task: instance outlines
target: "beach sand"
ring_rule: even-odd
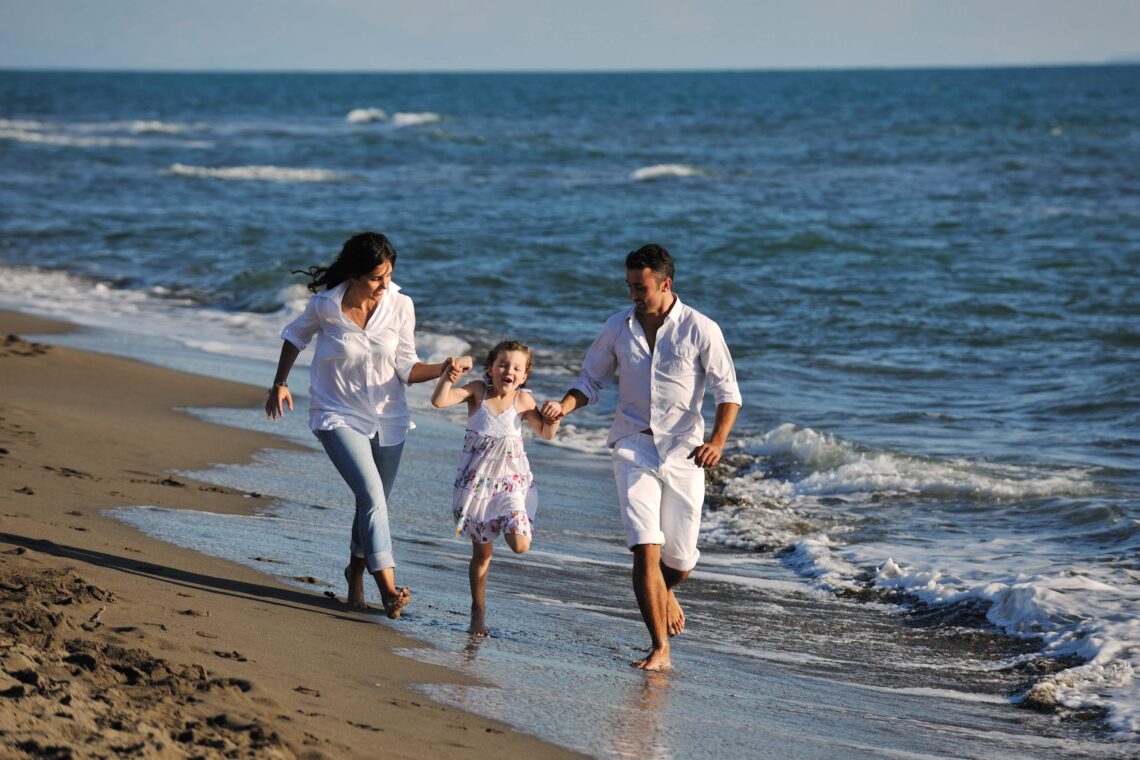
[[[290,445],[259,433],[216,427],[172,408],[260,405],[263,391],[248,386],[169,371],[122,359],[30,342],[16,335],[50,333],[66,326],[0,311],[0,756],[62,757],[120,754],[141,757],[220,756],[243,757],[568,757],[573,754],[502,724],[432,702],[410,687],[418,683],[470,684],[469,676],[391,653],[423,646],[398,632],[400,621],[378,623],[379,612],[353,613],[343,605],[343,589],[314,584],[312,592],[283,585],[266,574],[152,539],[99,512],[108,506],[145,505],[235,513],[255,511],[266,500],[168,474],[221,462],[245,463],[257,449]]]

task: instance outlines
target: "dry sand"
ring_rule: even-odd
[[[255,571],[154,540],[99,514],[104,507],[139,504],[245,514],[261,506],[262,499],[169,475],[170,470],[246,462],[256,449],[289,445],[256,433],[219,428],[171,410],[175,406],[257,406],[264,392],[247,386],[169,371],[122,359],[29,342],[14,335],[48,333],[66,327],[0,311],[0,757],[303,757],[478,758],[569,757],[572,753],[517,732],[508,726],[431,702],[409,686],[423,682],[468,683],[464,675],[393,654],[391,649],[421,646],[398,633],[399,621],[378,623],[379,613],[356,613],[345,608],[342,589],[290,589]]]

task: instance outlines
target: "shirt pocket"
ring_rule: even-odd
[[[635,338],[630,336],[626,338],[619,338],[615,345],[615,352],[620,366],[636,366],[648,361],[651,357],[645,350],[641,343]]]
[[[673,346],[662,350],[659,362],[659,372],[674,378],[694,377],[698,374],[700,353],[698,348],[694,346]]]
[[[394,327],[387,326],[368,334],[369,348],[375,361],[389,360],[394,361],[398,351],[400,340],[399,331]]]
[[[359,334],[339,325],[326,325],[323,328],[318,340],[314,358],[315,361],[343,361],[358,358],[361,352]]]

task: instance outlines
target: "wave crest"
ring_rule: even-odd
[[[346,116],[346,122],[355,124],[368,123],[376,121],[385,121],[389,119],[388,115],[384,110],[377,108],[354,108]]]
[[[273,166],[202,167],[175,163],[168,168],[167,173],[180,176],[232,180],[285,182],[334,182],[352,180],[351,175],[323,169],[290,168]]]
[[[415,126],[438,122],[442,118],[439,114],[431,112],[413,113],[397,112],[392,117],[392,121],[393,125],[398,127]]]
[[[674,177],[681,177],[702,176],[703,172],[699,169],[691,166],[679,164],[661,164],[638,168],[629,177],[635,181],[643,181]]]

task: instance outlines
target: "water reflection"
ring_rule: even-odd
[[[608,727],[601,754],[605,756],[635,758],[653,760],[665,760],[673,757],[670,740],[672,734],[668,727],[671,702],[671,674],[667,672],[644,672],[643,677],[629,683],[620,696],[620,701],[615,705],[612,722]]]

